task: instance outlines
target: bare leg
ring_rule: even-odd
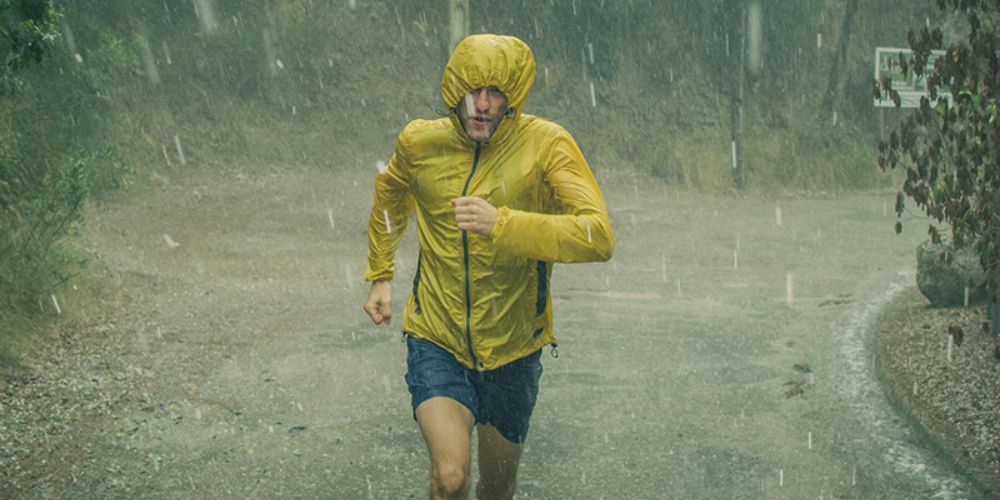
[[[479,500],[505,500],[513,498],[516,484],[516,477],[523,446],[509,441],[505,438],[492,425],[476,425],[479,443],[478,456],[479,473],[480,477],[476,487],[476,495]]]
[[[415,411],[416,417],[429,451],[431,462],[430,498],[434,500],[439,499],[468,499],[471,482],[471,431],[474,424],[474,417],[467,407],[450,398],[441,396],[428,399],[420,404]]]

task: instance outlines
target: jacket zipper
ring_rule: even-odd
[[[469,352],[474,366],[478,366],[478,362],[473,348],[471,334],[471,299],[470,276],[470,261],[468,237],[467,231],[463,230],[462,237],[464,260],[465,286],[465,299],[466,311],[465,330]],[[462,196],[466,196],[470,182],[476,170],[480,156],[481,144],[477,142],[471,170],[462,191]]]
[[[413,287],[412,294],[414,298],[415,306],[415,313],[420,316],[421,312],[421,307],[418,293],[419,289],[419,285],[421,274],[422,252],[418,254],[418,258],[417,269],[415,274]]]

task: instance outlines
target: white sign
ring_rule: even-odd
[[[875,106],[882,107],[896,107],[894,103],[886,90],[881,88],[881,83],[886,76],[891,80],[891,88],[899,94],[902,108],[914,108],[919,107],[920,98],[925,96],[930,100],[930,94],[927,85],[927,78],[934,69],[934,64],[938,57],[944,56],[945,52],[940,50],[931,51],[922,75],[917,76],[913,69],[914,61],[912,50],[907,48],[899,48],[877,47],[875,59],[875,79],[881,90],[881,99],[874,99]],[[937,90],[938,97],[950,99],[950,93],[946,86],[939,86]],[[901,56],[908,69],[904,74],[900,61]]]

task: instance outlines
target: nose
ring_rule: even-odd
[[[487,89],[484,88],[473,91],[473,100],[477,111],[488,112],[490,108],[490,104],[489,95]]]

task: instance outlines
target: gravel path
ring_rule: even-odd
[[[351,174],[292,169],[279,173],[171,174],[172,181],[92,211],[83,242],[107,270],[110,316],[89,318],[53,352],[42,376],[8,385],[3,445],[21,449],[15,460],[3,462],[0,496],[173,498],[246,497],[423,498],[427,461],[418,430],[411,419],[403,377],[405,352],[398,330],[373,328],[361,312],[364,229],[371,193],[369,169]],[[923,230],[911,223],[902,236],[893,236],[890,193],[762,199],[704,196],[673,191],[647,179],[599,173],[620,242],[611,263],[556,266],[553,287],[560,358],[544,357],[545,374],[520,477],[519,498],[982,498],[987,494],[936,452],[883,395],[873,367],[873,330],[880,311],[913,282],[913,250]],[[404,301],[416,258],[412,228],[401,249],[395,309]],[[63,424],[47,427],[52,400],[64,401]]]

